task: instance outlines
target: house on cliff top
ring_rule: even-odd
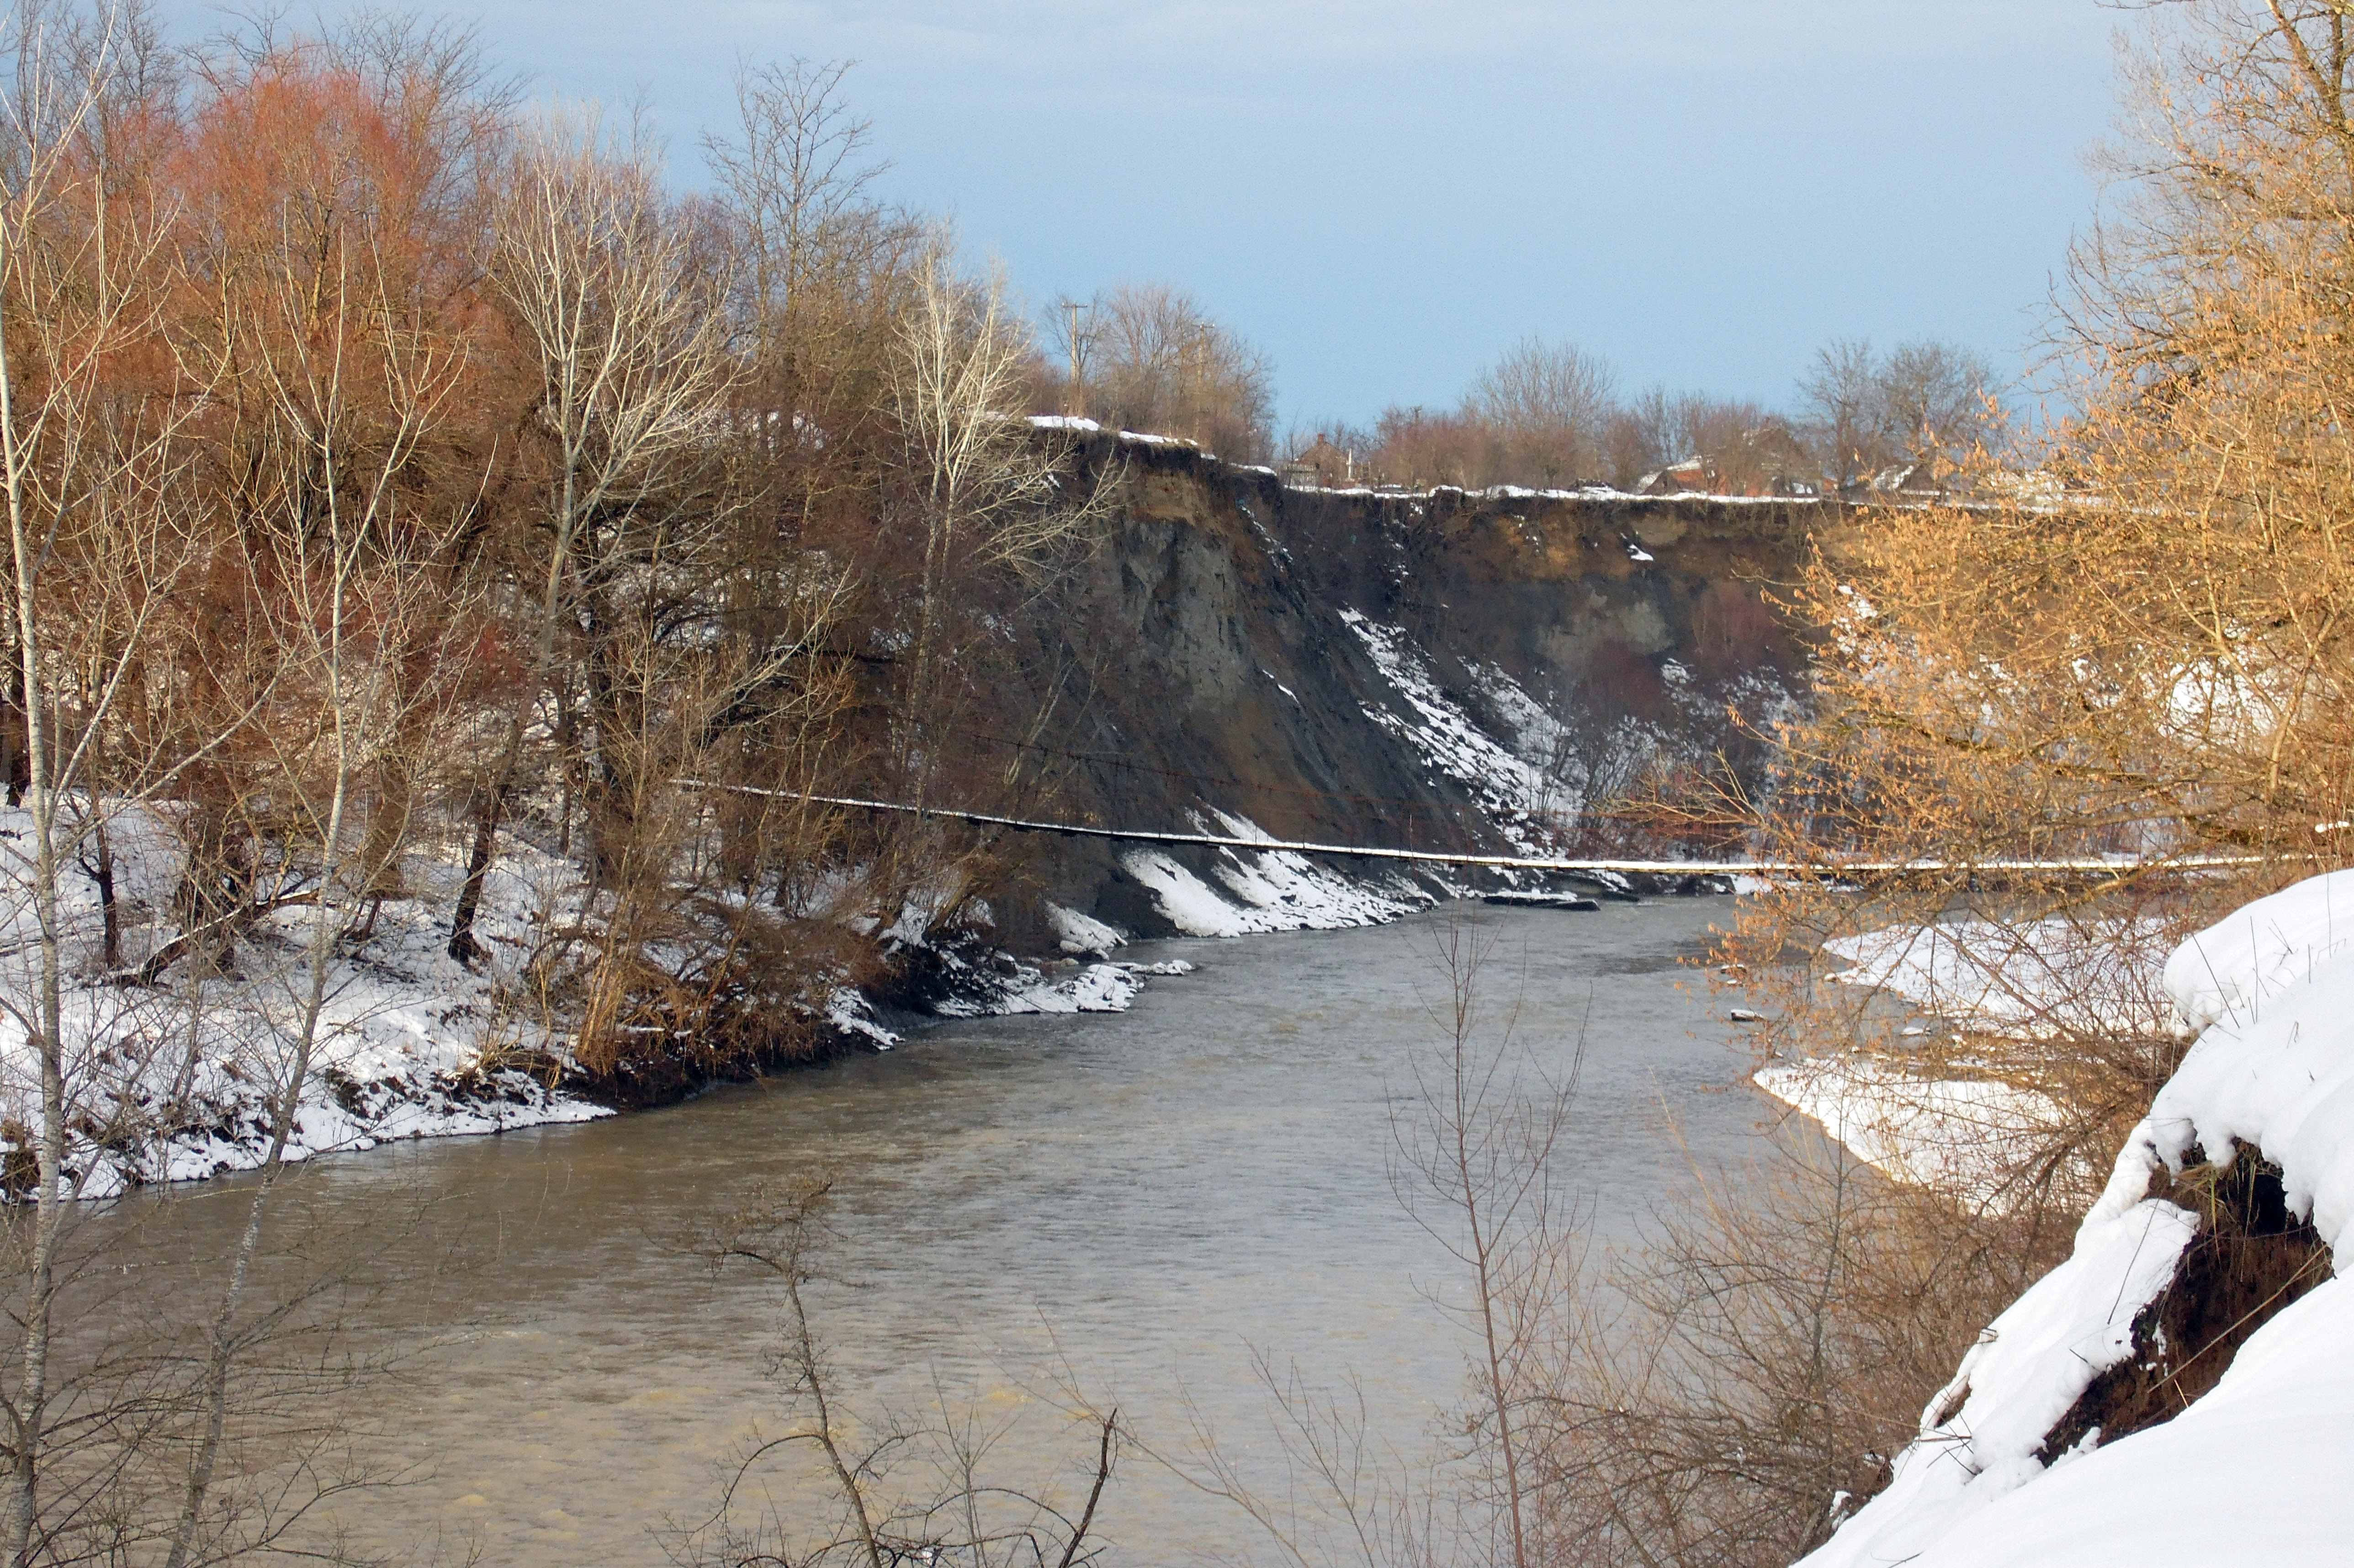
[[[1283,483],[1300,488],[1339,488],[1353,486],[1359,482],[1355,454],[1333,444],[1325,432],[1319,432],[1315,443],[1282,465],[1279,471]]]
[[[1652,495],[1688,493],[1745,497],[1804,497],[1819,493],[1819,470],[1790,427],[1776,418],[1716,441],[1712,448],[1645,475],[1636,483],[1636,493]]]

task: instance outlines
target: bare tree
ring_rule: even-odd
[[[1835,484],[1845,484],[1880,467],[1880,397],[1877,358],[1867,339],[1840,337],[1818,349],[1814,364],[1799,382],[1801,407],[1811,426],[1827,477]]]
[[[1068,440],[1034,428],[1024,416],[1029,346],[1020,323],[1006,309],[1004,279],[968,280],[951,270],[943,239],[918,273],[917,291],[900,325],[893,374],[895,409],[905,447],[904,470],[923,548],[914,641],[906,692],[907,758],[917,758],[928,745],[950,599],[970,571],[1000,570],[1041,581],[1061,553],[1088,544],[1113,487],[1099,480],[1085,496],[1065,482],[1073,472]],[[912,782],[920,801],[925,768],[914,766]]]
[[[1978,448],[1998,440],[2005,429],[1998,380],[1986,356],[1964,346],[1934,340],[1909,340],[1882,356],[1866,340],[1841,338],[1825,344],[1798,385],[1806,424],[1826,477],[1835,484],[1848,484],[1895,463],[1957,463]]]
[[[1418,406],[1409,408],[1392,408],[1384,411],[1375,424],[1375,440],[1369,449],[1368,466],[1386,481],[1415,488],[1450,485],[1468,487],[1484,482],[1488,452],[1484,430],[1460,414],[1429,411]]]
[[[1415,1064],[1416,1099],[1393,1127],[1397,1154],[1392,1181],[1407,1213],[1443,1245],[1462,1268],[1469,1299],[1452,1308],[1472,1334],[1474,1404],[1465,1424],[1487,1465],[1487,1496],[1501,1531],[1497,1555],[1519,1568],[1542,1561],[1532,1534],[1538,1488],[1526,1429],[1544,1391],[1537,1373],[1561,1313],[1575,1309],[1583,1266],[1580,1214],[1561,1184],[1553,1156],[1569,1132],[1585,1042],[1575,1042],[1557,1075],[1527,1060],[1516,1037],[1518,1003],[1499,1007],[1490,991],[1496,935],[1460,917],[1433,920],[1428,931],[1442,989],[1426,1003],[1439,1040],[1434,1061]]]
[[[825,1217],[832,1181],[818,1176],[751,1192],[739,1208],[690,1243],[715,1271],[748,1267],[775,1289],[780,1303],[779,1334],[768,1371],[790,1407],[807,1414],[792,1430],[775,1436],[756,1436],[741,1459],[725,1470],[718,1509],[709,1520],[683,1534],[673,1555],[697,1568],[751,1568],[780,1563],[817,1568],[841,1562],[878,1568],[919,1563],[958,1568],[1073,1568],[1100,1555],[1090,1536],[1123,1438],[1116,1411],[1087,1412],[1094,1441],[1084,1499],[1074,1503],[983,1476],[981,1460],[988,1443],[943,1408],[941,1424],[930,1429],[869,1415],[872,1440],[855,1441],[836,1362],[819,1323],[817,1292],[834,1283],[824,1268],[832,1234]],[[792,1506],[755,1512],[748,1501],[783,1457],[799,1448],[817,1457],[817,1485],[831,1507]],[[945,1485],[915,1491],[895,1482],[897,1465],[928,1450]]]
[[[306,914],[289,969],[254,982],[279,993],[244,1012],[261,1026],[237,1046],[237,1070],[262,1090],[266,1128],[260,1168],[207,1330],[190,1419],[190,1458],[164,1568],[181,1568],[219,1551],[217,1495],[234,1369],[276,1322],[270,1309],[249,1320],[253,1268],[306,1090],[311,1090],[342,943],[403,840],[399,823],[383,832],[373,820],[404,811],[372,789],[419,731],[418,712],[448,705],[449,687],[417,674],[454,662],[435,642],[462,637],[468,619],[434,567],[460,519],[403,505],[402,482],[457,389],[468,344],[441,335],[396,284],[392,252],[402,238],[368,220],[392,208],[367,183],[366,160],[345,148],[310,166],[322,185],[280,192],[295,213],[265,234],[260,251],[220,265],[222,311],[203,372],[223,387],[242,377],[250,418],[268,429],[246,474],[238,545],[245,577],[260,590],[248,629],[263,639],[275,677],[247,771],[246,799],[265,799],[282,853],[275,871],[281,883],[305,884]]]
[[[787,63],[738,67],[736,82],[741,139],[704,138],[705,154],[741,223],[746,240],[743,281],[753,301],[758,355],[771,332],[790,333],[809,309],[811,287],[840,266],[846,241],[877,237],[867,189],[890,165],[870,154],[871,122],[849,111],[840,92],[851,62],[796,58]]]
[[[60,595],[70,588],[90,524],[102,519],[149,546],[144,565],[168,577],[188,556],[170,537],[175,519],[158,493],[177,459],[175,421],[118,420],[110,399],[122,357],[154,330],[171,211],[152,186],[120,187],[93,141],[118,64],[119,13],[88,17],[48,7],[19,7],[7,17],[8,82],[0,99],[0,482],[5,482],[9,539],[13,683],[24,723],[26,829],[7,851],[8,877],[31,966],[0,988],[0,1002],[24,1034],[34,1068],[29,1127],[16,1136],[32,1146],[34,1170],[17,1192],[33,1208],[10,1214],[23,1269],[16,1297],[18,1342],[0,1409],[8,1471],[0,1552],[14,1568],[42,1551],[45,1479],[56,1413],[52,1352],[73,1181],[64,1161],[75,1099],[62,984],[69,958],[59,880],[93,816],[69,804],[88,781],[98,732],[130,680],[160,598],[138,601],[133,620],[91,648],[76,648]]]
[[[704,149],[719,185],[737,351],[748,365],[737,393],[759,456],[753,473],[790,550],[836,550],[871,531],[870,498],[890,448],[888,367],[896,330],[928,240],[919,221],[876,200],[873,183],[887,165],[869,154],[869,127],[844,101],[845,62],[795,62],[738,71],[739,123],[732,137],[706,137]]]
[[[1789,1561],[1818,1545],[1888,1478],[1888,1460],[1916,1431],[1922,1408],[1985,1321],[2053,1260],[2067,1227],[2038,1231],[2033,1216],[1973,1210],[1935,1192],[1896,1185],[1810,1130],[1791,1126],[1756,1163],[1693,1174],[1689,1187],[1660,1203],[1639,1243],[1620,1253],[1586,1298],[1578,1334],[1549,1342],[1531,1374],[1542,1389],[1528,1439],[1543,1561],[1573,1565],[1638,1563],[1717,1568]]]
[[[689,270],[686,231],[668,220],[649,149],[641,139],[612,143],[595,116],[548,118],[526,134],[507,172],[497,212],[493,278],[513,312],[542,392],[536,418],[549,449],[544,491],[533,524],[530,659],[480,793],[475,837],[453,919],[450,952],[469,963],[481,956],[472,932],[500,819],[517,776],[529,724],[551,673],[566,616],[594,615],[596,599],[627,566],[658,557],[687,489],[724,435],[725,397],[739,371],[725,352],[725,317]],[[591,856],[611,857],[618,823],[606,821]],[[601,722],[614,726],[607,688]]]
[[[1999,386],[1986,356],[1966,347],[1927,339],[1902,343],[1889,355],[1877,376],[1882,426],[1885,438],[1911,461],[1958,461],[2001,432],[2000,408],[1991,401]]]
[[[1125,283],[1100,293],[1085,307],[1083,351],[1076,355],[1087,380],[1072,401],[1098,419],[1138,430],[1191,439],[1233,461],[1258,461],[1270,440],[1272,366],[1262,353],[1212,319],[1198,300],[1169,285]],[[1050,312],[1050,329],[1068,355],[1076,315]]]
[[[1615,375],[1606,360],[1568,342],[1550,342],[1532,336],[1521,341],[1479,373],[1464,402],[1467,416],[1484,421],[1503,446],[1499,476],[1550,486],[1599,474],[1605,427],[1616,406]]]

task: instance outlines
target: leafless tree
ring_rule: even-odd
[[[1474,1402],[1465,1424],[1485,1464],[1489,1504],[1501,1530],[1496,1556],[1521,1568],[1541,1561],[1532,1531],[1538,1490],[1526,1429],[1543,1390],[1535,1373],[1560,1319],[1578,1302],[1585,1252],[1579,1208],[1563,1186],[1554,1156],[1570,1131],[1585,1041],[1573,1043],[1564,1065],[1551,1071],[1531,1060],[1517,1035],[1518,1001],[1500,1005],[1493,988],[1496,934],[1459,917],[1434,917],[1428,930],[1440,987],[1426,1002],[1439,1043],[1431,1061],[1415,1064],[1416,1097],[1393,1126],[1396,1152],[1392,1181],[1405,1209],[1459,1264],[1469,1298],[1452,1308],[1472,1335]]]
[[[1553,343],[1532,336],[1520,342],[1479,374],[1464,403],[1467,415],[1485,422],[1504,447],[1500,472],[1527,482],[1553,485],[1600,474],[1604,429],[1616,406],[1614,372],[1604,359],[1568,342]]]
[[[758,357],[769,333],[790,333],[809,304],[811,287],[841,265],[845,249],[864,250],[859,241],[879,238],[868,189],[890,166],[871,154],[871,122],[851,111],[840,92],[850,61],[816,62],[798,58],[787,63],[739,67],[735,85],[741,125],[737,140],[705,135],[705,154],[741,224],[745,243],[742,281],[753,302]]]
[[[1934,340],[1909,340],[1882,356],[1864,339],[1841,338],[1822,346],[1798,387],[1806,424],[1826,478],[1837,484],[1850,483],[1895,463],[1956,462],[1978,447],[1999,441],[2004,428],[1998,378],[1986,356],[1967,347]]]
[[[250,378],[254,417],[272,429],[252,470],[238,546],[260,598],[248,629],[265,639],[276,691],[257,722],[247,785],[267,801],[281,852],[279,882],[307,885],[291,966],[245,980],[269,993],[241,1010],[233,1067],[263,1093],[266,1130],[259,1173],[207,1330],[189,1422],[191,1456],[164,1568],[185,1568],[219,1550],[218,1471],[230,1413],[231,1372],[255,1342],[249,1294],[271,1197],[286,1172],[288,1150],[315,1068],[344,939],[384,873],[373,857],[398,853],[402,834],[371,830],[399,803],[372,794],[387,761],[418,735],[415,710],[448,705],[448,694],[415,672],[452,662],[434,643],[459,636],[469,619],[432,567],[458,519],[418,515],[402,505],[401,481],[452,397],[466,348],[412,318],[390,283],[385,236],[356,217],[311,235],[284,225],[277,246],[246,260],[247,291],[226,291],[215,364],[199,367],[219,384],[240,373]],[[370,203],[319,201],[313,212],[368,211]]]
[[[1878,376],[1882,427],[1888,440],[1914,461],[1966,457],[1973,446],[1999,435],[2001,413],[1988,401],[1999,386],[1986,356],[1971,349],[1938,341],[1917,340],[1900,344],[1888,356]]]
[[[96,647],[77,648],[65,602],[92,521],[121,527],[115,542],[140,541],[164,581],[189,558],[156,486],[177,462],[176,422],[117,421],[108,397],[116,357],[152,332],[160,306],[154,261],[165,249],[170,215],[151,189],[120,189],[91,142],[113,80],[121,15],[37,6],[16,9],[6,22],[7,79],[0,105],[5,184],[0,192],[0,482],[5,482],[9,536],[13,683],[24,729],[26,830],[7,850],[12,922],[32,962],[0,988],[0,1002],[24,1034],[34,1081],[15,1141],[32,1150],[32,1179],[11,1184],[30,1207],[9,1215],[22,1269],[16,1294],[17,1341],[0,1409],[8,1471],[0,1552],[11,1565],[28,1563],[42,1548],[48,1447],[58,1414],[51,1356],[74,1178],[65,1168],[69,1125],[76,1107],[62,985],[69,958],[59,883],[91,818],[69,804],[88,784],[97,734],[137,669],[144,631],[162,602],[151,599]]]
[[[473,844],[453,920],[451,953],[467,962],[481,956],[472,931],[501,815],[516,779],[528,727],[553,667],[566,616],[594,615],[594,597],[631,565],[657,561],[688,487],[725,433],[725,397],[739,369],[725,351],[725,317],[688,268],[687,233],[667,217],[650,148],[635,134],[614,142],[595,114],[548,116],[522,138],[498,203],[493,278],[513,311],[544,392],[538,419],[551,450],[535,532],[529,620],[530,659],[482,788]],[[611,821],[591,855],[613,855]]]
[[[1265,355],[1212,318],[1198,300],[1169,285],[1126,283],[1097,295],[1084,310],[1082,367],[1087,381],[1073,401],[1100,421],[1133,429],[1190,439],[1232,461],[1259,461],[1270,440],[1272,366]],[[1053,311],[1048,324],[1067,358],[1075,317]]]
[[[1123,1438],[1116,1412],[1087,1413],[1094,1441],[1084,1499],[1063,1502],[1044,1493],[992,1481],[982,1473],[983,1439],[945,1409],[936,1427],[867,1416],[872,1440],[856,1441],[834,1359],[818,1319],[818,1293],[834,1283],[825,1269],[832,1234],[825,1214],[832,1182],[822,1175],[750,1192],[742,1206],[690,1241],[714,1271],[749,1268],[774,1289],[780,1303],[778,1338],[768,1372],[800,1420],[782,1435],[757,1436],[724,1475],[720,1502],[711,1518],[679,1536],[673,1555],[699,1568],[752,1568],[771,1563],[819,1568],[839,1563],[882,1568],[934,1563],[949,1568],[1074,1568],[1100,1555],[1090,1536]],[[751,1506],[782,1459],[798,1449],[816,1457],[816,1486],[827,1505]],[[911,1489],[894,1472],[928,1450],[943,1486]]]
[[[1662,1202],[1642,1241],[1619,1254],[1588,1297],[1581,1334],[1549,1346],[1533,1375],[1543,1390],[1528,1438],[1544,1561],[1567,1564],[1643,1563],[1709,1568],[1788,1561],[1817,1545],[1887,1478],[1889,1458],[1916,1431],[1921,1407],[1986,1320],[2050,1262],[2064,1231],[2037,1238],[2031,1219],[1957,1208],[1940,1194],[1899,1187],[1818,1136],[1792,1126],[1755,1164],[1694,1174],[1690,1187]]]
[[[1880,405],[1877,359],[1867,339],[1838,338],[1819,348],[1813,365],[1798,384],[1802,408],[1810,420],[1828,479],[1843,485],[1880,466]]]
[[[1002,276],[977,281],[957,275],[949,260],[944,238],[919,272],[916,293],[900,325],[893,372],[895,408],[906,450],[905,470],[923,545],[914,642],[906,694],[908,735],[917,752],[935,700],[949,599],[968,570],[1001,570],[1040,580],[1064,551],[1087,545],[1109,499],[1100,482],[1084,497],[1065,482],[1073,472],[1067,439],[1035,429],[1024,416],[1029,346],[1020,323],[1008,313]]]
[[[796,61],[738,71],[738,126],[729,137],[707,136],[704,146],[720,188],[716,214],[733,258],[729,274],[736,350],[746,362],[746,380],[736,391],[759,454],[752,474],[790,551],[833,551],[872,532],[866,505],[891,443],[888,369],[896,330],[928,243],[923,224],[877,199],[873,183],[886,165],[870,155],[868,123],[850,110],[843,93],[847,64]]]

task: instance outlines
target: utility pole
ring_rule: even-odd
[[[1191,328],[1180,349],[1180,376],[1179,407],[1180,420],[1196,440],[1204,439],[1203,424],[1207,404],[1212,328],[1197,321]]]
[[[1081,412],[1078,399],[1082,360],[1081,339],[1078,320],[1082,307],[1076,301],[1066,301],[1068,326],[1068,339],[1070,367],[1066,398],[1066,413],[1075,417]]]

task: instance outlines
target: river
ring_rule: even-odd
[[[758,1182],[834,1171],[832,1285],[814,1296],[852,1430],[872,1433],[887,1410],[949,1406],[1010,1428],[988,1458],[991,1474],[1017,1483],[1073,1467],[1087,1442],[1053,1404],[1059,1385],[1111,1404],[1154,1446],[1182,1453],[1201,1424],[1245,1467],[1272,1465],[1269,1403],[1252,1374],[1254,1349],[1325,1387],[1354,1376],[1380,1428],[1412,1449],[1462,1386],[1466,1341],[1432,1300],[1458,1289],[1446,1255],[1394,1196],[1392,1117],[1411,1105],[1413,1061],[1440,1041],[1428,1007],[1446,994],[1428,921],[1388,927],[1143,945],[1122,957],[1190,959],[1196,973],[1156,980],[1125,1014],[962,1020],[912,1033],[902,1048],[599,1123],[387,1149],[323,1162],[306,1177],[306,1205],[358,1219],[424,1200],[437,1218],[420,1233],[386,1226],[386,1253],[441,1247],[453,1262],[405,1273],[369,1318],[425,1348],[377,1403],[379,1450],[419,1467],[412,1483],[338,1511],[360,1538],[400,1553],[518,1564],[667,1563],[663,1524],[708,1515],[718,1466],[780,1407],[762,1372],[778,1302],[748,1275],[713,1277],[677,1245]],[[1481,989],[1491,1010],[1518,1002],[1520,1044],[1557,1073],[1585,1039],[1585,1065],[1564,1172],[1594,1202],[1596,1234],[1623,1238],[1688,1166],[1752,1152],[1762,1103],[1738,1083],[1746,1061],[1693,959],[1734,909],[1721,897],[1606,906],[1599,912],[1461,910],[1494,945]],[[1120,1562],[1273,1561],[1266,1538],[1237,1512],[1131,1453],[1107,1495],[1097,1531]]]

